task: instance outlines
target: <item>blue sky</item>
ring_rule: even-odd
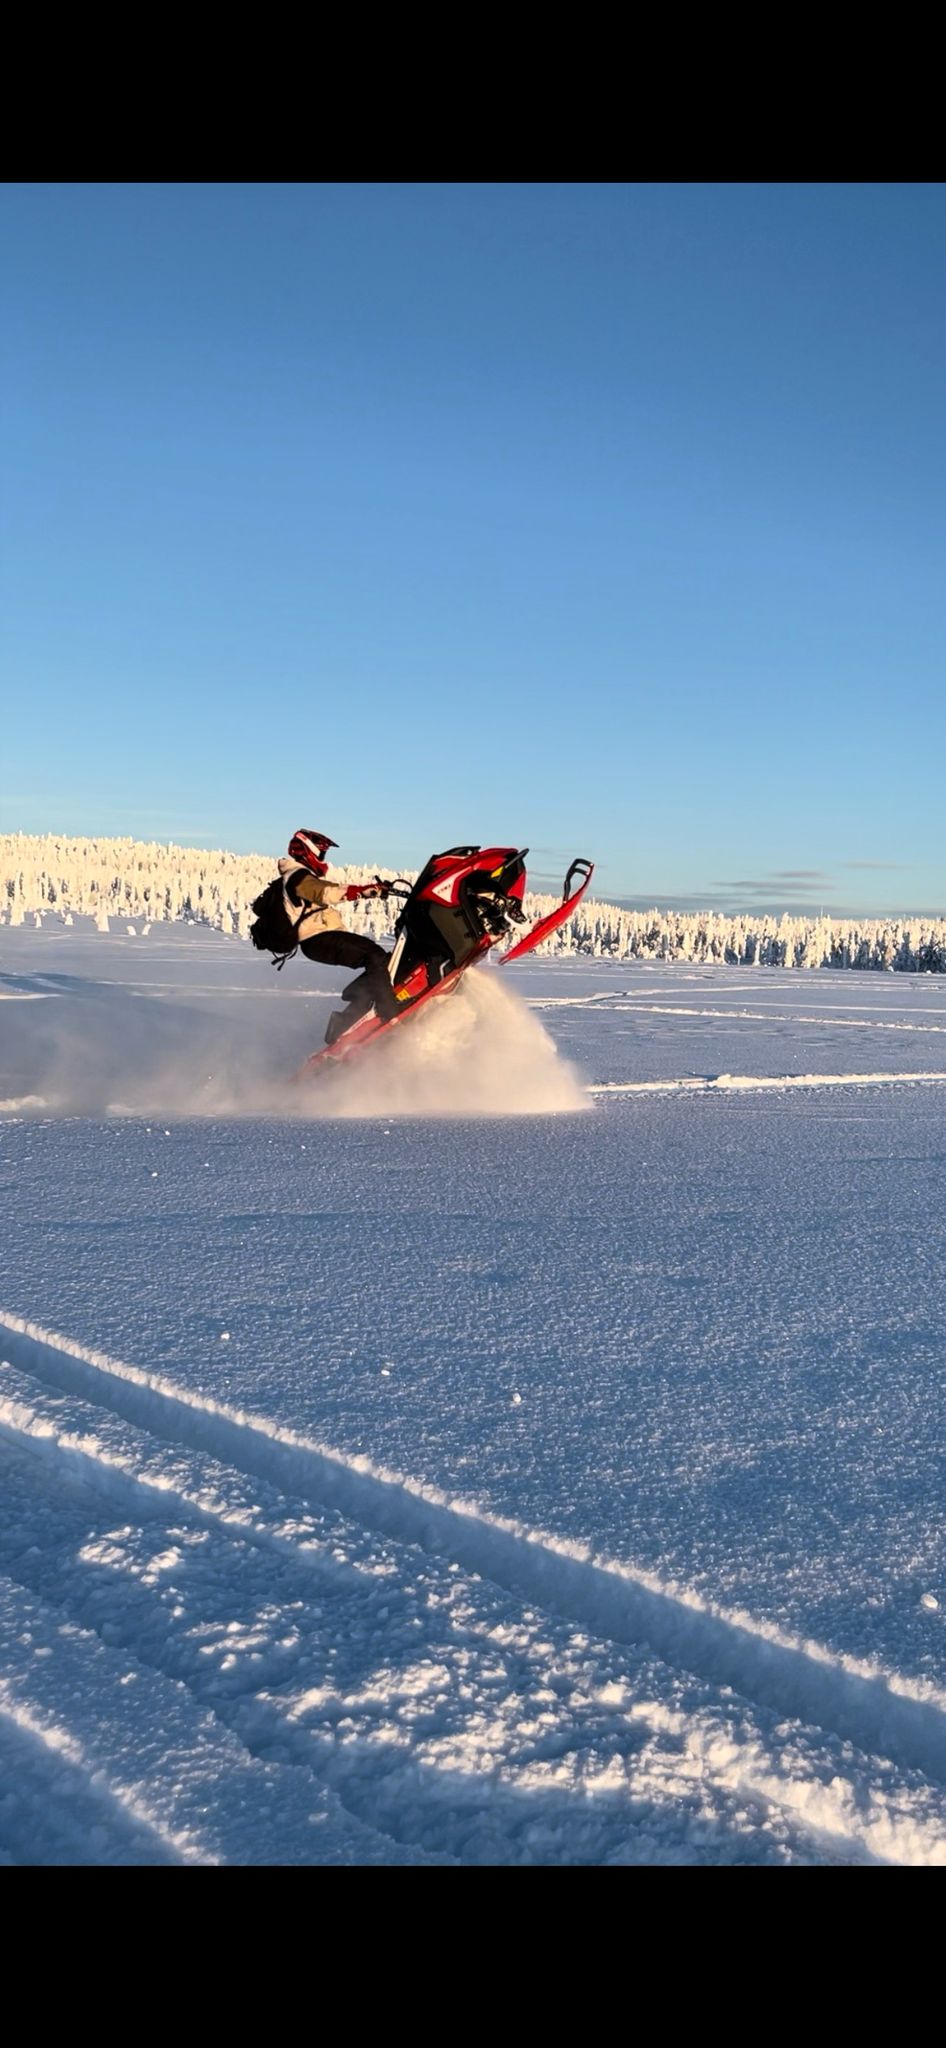
[[[946,718],[944,570],[946,187],[938,185],[7,186],[0,195],[2,442],[0,446],[0,829],[125,834],[268,852],[306,823],[339,839],[342,858],[406,865],[464,838],[531,844],[535,876],[557,874],[572,851],[596,856],[598,894],[659,903],[937,910],[946,906],[941,787]]]

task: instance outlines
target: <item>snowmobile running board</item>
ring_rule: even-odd
[[[320,1049],[306,1060],[295,1078],[299,1081],[310,1078],[315,1071],[346,1063],[366,1046],[404,1023],[434,998],[445,995],[456,988],[465,972],[490,950],[490,942],[485,941],[466,961],[429,986],[423,986],[411,997],[409,981],[399,993],[405,1003],[401,1012],[385,1020],[380,1020],[374,1011],[368,1013],[332,1044]]]
[[[426,965],[415,967],[403,984],[395,986],[395,994],[404,1007],[389,1019],[381,1020],[372,1009],[330,1045],[322,1048],[308,1058],[295,1077],[298,1082],[310,1080],[317,1071],[344,1064],[362,1050],[402,1024],[436,998],[454,991],[465,973],[485,958],[498,942],[499,935],[486,930],[461,963],[446,971],[439,980],[428,983]],[[595,864],[582,857],[572,862],[565,880],[562,903],[534,925],[515,946],[500,957],[498,965],[502,967],[534,950],[571,916],[587,890]]]

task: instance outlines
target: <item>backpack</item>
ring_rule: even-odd
[[[250,938],[255,948],[272,953],[277,972],[298,949],[296,931],[286,911],[282,880],[276,877],[251,904],[256,919],[250,928]]]

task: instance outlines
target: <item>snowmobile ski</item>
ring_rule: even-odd
[[[538,921],[526,935],[508,951],[501,956],[499,964],[503,966],[533,950],[571,917],[585,893],[594,871],[594,863],[581,857],[572,862],[565,880],[562,902],[550,913]],[[573,889],[576,877],[581,877],[580,885]]]

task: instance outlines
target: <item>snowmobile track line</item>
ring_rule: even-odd
[[[363,1527],[452,1561],[521,1599],[616,1643],[646,1644],[667,1662],[788,1717],[805,1722],[946,1785],[946,1700],[810,1644],[767,1631],[746,1615],[715,1610],[690,1594],[619,1564],[601,1562],[545,1533],[532,1532],[372,1464],[176,1386],[170,1381],[80,1345],[10,1313],[0,1312],[0,1357],[45,1386],[76,1395],[164,1440],[210,1456],[319,1507],[333,1506]],[[232,1531],[254,1540],[252,1527]],[[147,1482],[130,1480],[145,1495]]]

